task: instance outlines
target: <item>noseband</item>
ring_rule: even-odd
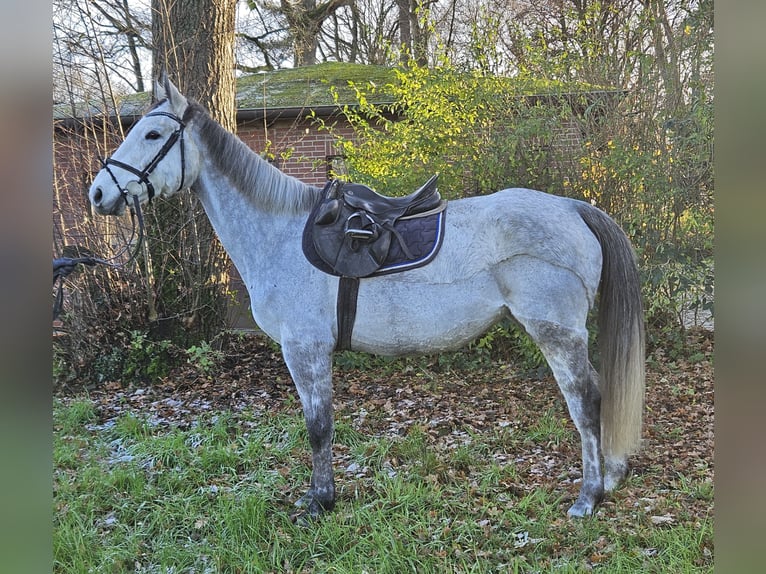
[[[185,148],[183,135],[185,124],[177,115],[168,112],[156,111],[148,113],[143,117],[158,116],[163,116],[171,118],[179,124],[178,129],[174,131],[154,157],[144,169],[140,170],[130,165],[111,158],[102,159],[102,167],[108,172],[127,204],[130,205],[127,191],[121,187],[109,166],[115,166],[134,174],[139,178],[139,182],[146,186],[149,202],[155,195],[155,190],[148,177],[178,140],[180,144],[181,168],[181,180],[177,191],[183,190],[185,177]]]

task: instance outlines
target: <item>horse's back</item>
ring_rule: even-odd
[[[529,257],[574,272],[589,286],[596,284],[600,275],[601,251],[597,240],[578,212],[578,201],[524,188],[510,188],[488,195],[454,200],[449,203],[443,249],[432,265],[424,269],[424,273],[438,276],[458,272],[465,275],[519,256]]]
[[[444,242],[437,257],[428,266],[397,274],[364,280],[360,286],[357,322],[354,332],[355,348],[385,354],[398,350],[412,352],[444,350],[458,347],[480,334],[507,313],[565,324],[580,329],[597,290],[600,275],[601,253],[598,241],[579,215],[575,201],[525,189],[508,189],[490,195],[451,201],[448,208]]]

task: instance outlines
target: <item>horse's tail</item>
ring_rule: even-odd
[[[645,348],[643,308],[639,273],[634,253],[628,238],[617,224],[601,210],[584,203],[577,208],[581,217],[600,242],[603,261],[601,275],[599,309],[599,345],[601,353],[600,370],[601,408],[601,441],[604,455],[615,458],[623,458],[639,449],[641,439],[645,382]]]

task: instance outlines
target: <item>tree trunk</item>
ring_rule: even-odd
[[[235,75],[234,40],[236,0],[152,0],[153,69],[153,77],[158,78],[163,69],[184,95],[190,96],[208,109],[213,117],[231,132],[236,130],[234,101],[235,93]]]
[[[145,92],[140,58],[138,52],[138,41],[139,37],[137,32],[131,24],[132,18],[127,0],[123,0],[121,6],[124,14],[126,25],[126,37],[132,64],[132,68],[136,78],[136,92]]]
[[[194,194],[186,192],[166,201],[158,200],[148,214],[147,234],[156,302],[157,317],[152,326],[156,336],[187,345],[213,338],[225,324],[226,316],[229,260],[220,244],[204,211]],[[236,0],[152,0],[153,74],[156,79],[164,71],[184,94],[194,99],[207,108],[213,117],[231,132],[236,131],[234,57],[234,29]]]
[[[434,0],[396,0],[398,11],[398,16],[400,39],[400,60],[405,66],[411,59],[421,66],[428,66],[428,45],[429,33],[427,29],[421,22],[421,18],[434,2]]]
[[[294,63],[296,67],[315,64],[319,33],[325,20],[333,14],[338,8],[351,3],[351,0],[328,0],[318,5],[316,0],[280,0],[280,10],[287,20],[293,40],[294,58]]]
[[[402,64],[407,64],[412,54],[412,40],[410,8],[411,0],[397,0],[400,43],[400,60]]]

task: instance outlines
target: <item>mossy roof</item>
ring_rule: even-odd
[[[348,63],[326,62],[314,65],[265,72],[239,77],[237,82],[236,106],[239,111],[250,110],[276,110],[290,108],[320,108],[346,104],[353,105],[356,101],[354,85],[364,85],[371,82],[380,87],[396,82],[395,69],[382,66]],[[565,86],[558,82],[548,82],[539,80],[525,85],[520,91],[530,96],[543,96],[547,94],[578,93],[602,93],[615,91],[601,87],[573,84]],[[53,111],[53,120],[61,120],[103,116],[103,102],[79,102],[73,107],[69,104],[55,104]],[[151,93],[146,92],[130,94],[117,99],[117,116],[124,118],[137,117],[144,113],[151,99]],[[385,90],[376,90],[374,104],[392,103],[392,99],[386,95]]]
[[[269,109],[291,107],[303,107],[307,108],[336,105],[335,94],[339,105],[352,104],[356,101],[353,83],[358,85],[372,82],[380,86],[392,83],[396,77],[393,69],[381,66],[333,62],[328,62],[315,65],[260,73],[242,77],[237,80],[237,109]],[[391,100],[383,95],[377,103],[389,103]]]
[[[395,81],[394,69],[380,66],[349,63],[327,62],[309,66],[276,70],[238,77],[237,82],[236,104],[237,110],[270,110],[288,108],[312,108],[336,105],[335,94],[337,94],[337,104],[354,104],[355,92],[351,85],[372,82],[382,86]],[[104,108],[103,102],[76,102],[74,107],[70,104],[55,104],[53,110],[53,120],[101,116]],[[126,117],[142,115],[152,99],[149,92],[130,94],[117,98],[117,116]],[[390,103],[391,99],[382,94],[376,103]]]

